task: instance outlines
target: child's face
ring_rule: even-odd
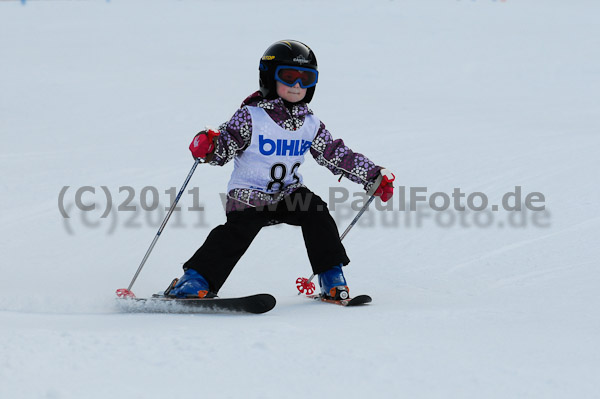
[[[289,102],[294,103],[301,101],[305,97],[307,89],[300,87],[299,83],[296,83],[292,88],[276,80],[276,86],[277,94],[283,99]]]

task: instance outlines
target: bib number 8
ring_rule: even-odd
[[[271,180],[266,187],[268,191],[274,191],[275,184],[277,184],[277,191],[281,191],[285,186],[284,181],[287,175],[287,168],[285,164],[281,163],[276,163],[271,167],[270,174]],[[293,180],[292,184],[299,183],[300,179],[296,174],[297,170],[301,164],[300,162],[296,162],[292,167],[290,173],[294,180]]]

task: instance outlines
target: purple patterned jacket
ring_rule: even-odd
[[[245,99],[240,108],[229,121],[218,127],[221,133],[216,143],[213,157],[209,164],[221,166],[234,159],[236,155],[244,151],[250,144],[252,133],[252,121],[250,113],[245,106],[254,106],[263,108],[272,119],[280,126],[287,130],[296,130],[303,125],[305,116],[312,113],[307,104],[302,102],[292,106],[291,111],[286,108],[282,99],[266,100],[258,90]],[[334,140],[322,122],[309,151],[318,163],[327,168],[335,175],[341,175],[363,186],[368,191],[379,174],[381,167],[377,166],[365,156],[354,152],[346,146],[341,139]],[[304,186],[301,184],[291,184],[278,193],[270,194],[255,190],[242,188],[231,190],[227,195],[226,211],[241,210],[250,207],[264,206],[278,202],[299,188]]]

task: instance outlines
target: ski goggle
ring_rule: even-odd
[[[294,87],[298,82],[301,88],[309,88],[315,86],[318,80],[318,71],[308,68],[289,66],[278,66],[275,71],[275,80],[280,82],[290,87]]]

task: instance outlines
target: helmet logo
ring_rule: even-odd
[[[267,61],[269,61],[275,59],[275,56],[272,56],[266,55],[264,56],[260,59]]]
[[[298,55],[297,57],[292,60],[300,64],[305,64],[310,63],[310,61],[306,59],[303,55]]]

